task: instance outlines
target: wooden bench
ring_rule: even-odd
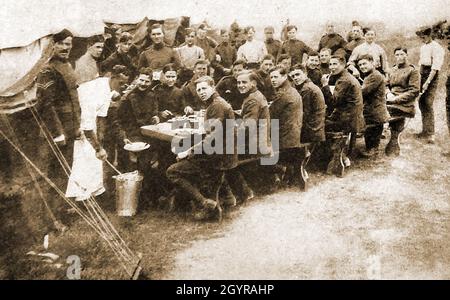
[[[305,154],[301,162],[300,167],[300,173],[301,171],[300,178],[299,187],[301,191],[306,191],[308,187],[308,179],[309,177],[306,168],[307,165],[311,156],[311,154],[314,149],[314,143],[302,143],[299,149],[303,149],[305,150]],[[238,162],[238,166],[239,166],[251,163],[261,159],[263,157],[256,157],[255,155],[255,157],[239,159]],[[279,155],[279,152],[274,153]]]

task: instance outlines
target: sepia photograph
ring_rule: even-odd
[[[450,280],[450,0],[244,0],[240,1],[198,0],[2,0],[0,36],[0,280],[177,280],[171,294],[207,297],[215,294],[270,295],[276,287],[271,280]],[[262,284],[207,286],[210,280],[270,280]],[[182,282],[191,280],[206,280],[195,285]]]

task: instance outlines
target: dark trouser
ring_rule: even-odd
[[[272,166],[274,174],[282,174],[285,167],[286,169],[285,177],[288,181],[294,179],[296,175],[300,176],[301,168],[301,164],[303,159],[304,153],[304,148],[289,148],[280,150],[278,164]]]
[[[446,89],[447,93],[446,100],[446,106],[447,120],[447,124],[449,132],[450,134],[450,75],[448,75],[446,83]]]
[[[375,124],[370,124],[370,128],[369,126],[365,131],[364,135],[366,147],[367,150],[374,149],[375,149],[379,147],[382,134],[383,130],[383,124],[377,123]]]
[[[433,135],[435,132],[435,128],[434,111],[433,106],[437,88],[438,83],[438,79],[439,73],[437,73],[433,79],[425,92],[420,96],[419,101],[419,108],[422,114],[422,130],[423,134],[428,135]],[[425,82],[428,78],[431,71],[431,67],[421,66],[421,88]]]
[[[242,199],[243,198],[250,193],[251,189],[248,184],[246,180],[242,174],[240,170],[241,168],[245,168],[245,166],[241,166],[230,170],[225,171],[225,179],[224,183],[225,188],[227,188],[225,185],[228,184],[232,191],[235,195]]]
[[[194,201],[197,205],[201,206],[206,199],[217,201],[219,188],[222,184],[224,172],[222,170],[214,169],[210,161],[200,158],[192,158],[190,159],[185,159],[174,164],[168,168],[167,173],[168,178],[180,192],[184,193],[189,198]]]

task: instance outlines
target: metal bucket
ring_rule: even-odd
[[[116,209],[118,216],[132,216],[136,214],[140,192],[142,187],[143,176],[139,175],[138,171],[133,171],[135,172],[124,173],[120,175],[112,177],[116,180],[116,189],[115,193],[116,201]]]

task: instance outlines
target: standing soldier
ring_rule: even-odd
[[[275,40],[273,36],[274,36],[274,28],[271,26],[269,26],[264,29],[265,37],[265,43],[267,50],[268,54],[272,55],[273,57],[277,57],[279,51],[281,47],[281,43],[279,40]]]
[[[439,72],[441,69],[444,61],[445,51],[442,46],[433,39],[432,34],[432,28],[426,28],[425,30],[417,32],[423,43],[424,43],[420,49],[420,62],[421,88],[419,100],[419,108],[422,113],[422,132],[416,135],[417,138],[425,139],[428,143],[433,144],[435,141],[435,130],[434,111],[433,106],[439,78]]]
[[[227,30],[221,30],[221,38],[222,40],[220,44],[216,47],[215,52],[214,58],[211,64],[214,69],[214,79],[217,84],[220,80],[220,79],[227,75],[231,74],[231,68],[233,63],[236,59],[237,56],[237,52],[235,47],[231,45],[230,40],[230,36]]]
[[[74,71],[68,60],[72,45],[73,34],[66,29],[53,36],[54,45],[53,48],[53,55],[49,62],[37,76],[37,88],[36,95],[38,100],[37,111],[42,117],[45,126],[48,130],[47,137],[60,151],[62,156],[57,159],[49,159],[48,170],[48,176],[60,189],[64,190],[63,186],[67,183],[67,174],[64,168],[65,161],[69,167],[72,165],[74,143],[75,139],[81,138],[82,134],[80,127],[81,110],[78,97],[76,76]],[[106,159],[106,153],[98,141],[95,133],[91,130],[84,132],[95,150],[97,158]],[[54,200],[58,197],[50,190],[52,196],[48,198]],[[51,203],[50,205],[58,209],[57,203]]]
[[[326,27],[326,34],[322,36],[322,37],[319,43],[318,51],[320,52],[323,48],[327,48],[331,49],[332,55],[338,55],[345,56],[346,51],[345,50],[346,42],[343,37],[335,32],[335,29],[333,24],[329,23]]]
[[[239,47],[237,54],[237,60],[245,60],[247,65],[247,69],[258,69],[263,58],[267,53],[266,45],[262,42],[254,39],[255,31],[254,26],[250,26],[245,29],[244,33],[246,34],[247,41],[243,45]]]
[[[281,62],[280,61],[280,56],[283,54],[287,54],[292,58],[291,65],[301,64],[303,61],[303,56],[310,53],[314,51],[313,49],[308,46],[302,41],[296,38],[298,27],[294,25],[290,25],[286,27],[288,39],[285,41],[283,43],[278,54],[277,63]]]

